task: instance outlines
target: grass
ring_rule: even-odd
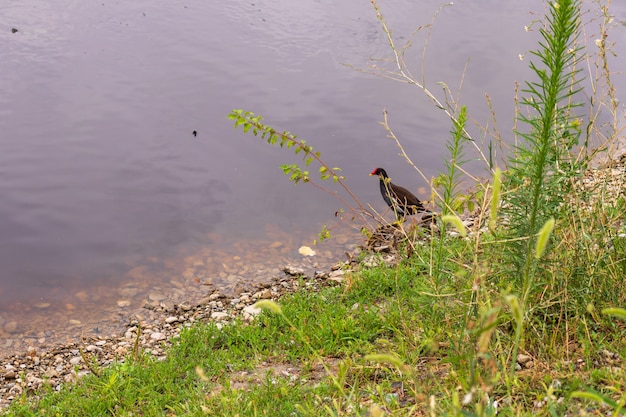
[[[551,344],[550,349],[535,349],[536,339],[521,351],[533,358],[533,367],[516,371],[512,380],[507,380],[507,370],[514,334],[511,322],[503,318],[505,307],[491,308],[477,297],[475,278],[458,272],[466,269],[460,260],[472,261],[469,240],[444,237],[450,258],[441,266],[450,273],[444,283],[433,280],[421,256],[413,256],[392,267],[380,267],[349,274],[344,285],[322,288],[318,293],[305,289],[280,299],[281,315],[266,310],[249,325],[241,321],[219,328],[208,322],[185,330],[162,362],[145,354],[102,370],[56,392],[45,393],[37,400],[19,397],[5,413],[9,416],[162,416],[221,415],[225,416],[414,415],[487,415],[491,402],[498,400],[498,415],[604,415],[607,409],[583,399],[570,398],[573,391],[590,388],[611,397],[624,390],[625,373],[617,356],[609,358],[605,352],[626,353],[626,327],[608,319],[585,312],[573,321],[572,345]],[[481,284],[494,302],[504,302],[501,288],[505,285],[493,277]]]

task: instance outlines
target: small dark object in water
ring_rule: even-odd
[[[14,28],[13,29],[12,27],[11,32],[14,33],[18,32],[18,29]]]
[[[192,133],[195,138],[197,135],[197,131],[194,130]]]

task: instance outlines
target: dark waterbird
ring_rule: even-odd
[[[408,215],[414,215],[422,212],[427,214],[423,218],[423,220],[432,219],[433,213],[426,209],[418,198],[405,188],[392,183],[386,172],[383,168],[377,168],[369,174],[372,176],[378,176],[380,181],[380,190],[383,198],[387,205],[395,212],[398,219],[401,219]]]

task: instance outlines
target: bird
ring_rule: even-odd
[[[375,168],[370,174],[370,176],[378,176],[380,180],[380,190],[383,198],[386,203],[396,214],[398,221],[408,215],[413,215],[422,212],[427,214],[422,220],[431,220],[434,214],[426,209],[418,198],[405,188],[392,183],[386,171],[382,168]]]

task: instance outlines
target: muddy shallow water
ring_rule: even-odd
[[[396,181],[425,197],[427,184],[400,158],[379,123],[383,107],[389,111],[391,125],[413,159],[430,177],[440,170],[450,123],[417,88],[353,70],[343,64],[365,67],[371,58],[390,57],[386,40],[369,1],[244,1],[92,2],[34,0],[0,7],[0,324],[0,352],[115,327],[115,319],[151,298],[196,295],[210,288],[229,290],[261,279],[287,262],[306,262],[319,269],[341,258],[347,241],[320,250],[321,256],[303,259],[297,252],[300,245],[310,244],[323,223],[333,223],[338,201],[314,188],[290,184],[277,166],[300,159],[233,129],[226,116],[232,109],[242,108],[262,114],[269,125],[296,133],[319,150],[331,166],[341,166],[351,188],[362,201],[383,209],[376,181],[367,175],[376,166],[385,166]],[[445,6],[434,24],[424,67],[428,86],[438,93],[437,82],[444,81],[454,89],[464,79],[462,99],[478,122],[489,120],[484,94],[490,95],[506,140],[512,124],[514,84],[528,76],[527,62],[518,58],[536,45],[537,33],[523,30],[543,13],[542,1],[514,2],[483,0]],[[400,44],[407,40],[418,26],[428,24],[441,2],[404,1],[379,4]],[[407,56],[418,75],[425,31],[415,35],[415,50]],[[616,42],[626,39],[622,25],[614,31]],[[623,5],[613,11],[626,17]],[[480,163],[469,166],[482,173]],[[624,58],[614,60],[616,71]]]

